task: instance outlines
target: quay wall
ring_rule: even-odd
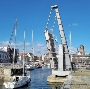
[[[12,80],[11,71],[12,68],[16,69],[20,69],[24,67],[21,67],[23,66],[17,65],[12,66],[12,64],[0,63],[0,81],[4,81]],[[1,85],[1,82],[0,83]]]
[[[74,71],[72,70],[70,75],[65,78],[66,77],[56,77],[55,75],[51,75],[47,77],[47,81],[48,85],[52,86],[55,85],[57,87],[62,87],[59,89],[90,89],[90,68],[88,69],[85,67],[80,67],[80,68]],[[53,89],[55,89],[54,87]]]

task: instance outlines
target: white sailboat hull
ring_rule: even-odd
[[[33,65],[26,65],[26,67],[24,67],[28,70],[34,70],[35,68],[35,66]]]
[[[26,85],[30,83],[30,80],[31,82],[29,75],[28,77],[26,76],[18,76],[21,78],[17,81],[12,81],[4,82],[3,86],[4,85],[6,86],[4,87],[10,89],[13,88],[18,88]]]

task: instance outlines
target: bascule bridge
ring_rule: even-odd
[[[50,13],[46,27],[45,31],[44,32],[46,41],[47,47],[49,54],[49,58],[54,62],[51,63],[51,67],[55,67],[53,68],[58,70],[53,72],[51,73],[57,73],[55,72],[59,73],[56,71],[63,71],[63,72],[71,69],[71,64],[70,60],[69,55],[68,47],[65,35],[62,23],[60,16],[60,14],[58,10],[58,6],[56,5],[52,6],[51,5],[51,9]],[[52,34],[50,32],[48,28],[48,23],[49,25],[50,17],[53,9],[54,10],[55,10],[56,15],[56,19],[58,23],[59,31],[61,40],[61,44],[59,44],[58,49],[58,58],[57,56],[54,42],[54,38]]]

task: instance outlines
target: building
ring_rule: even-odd
[[[8,62],[7,56],[8,58],[7,52],[0,50],[0,62]]]
[[[7,47],[0,47],[0,62],[8,62],[8,58]]]
[[[33,59],[34,55],[31,53],[25,53],[25,61],[28,60],[29,61],[33,61]],[[23,53],[19,53],[18,59],[21,60],[23,60]]]
[[[84,47],[83,45],[80,45],[79,50],[77,47],[77,51],[75,55],[74,53],[72,56],[72,62],[79,63],[89,63],[90,61],[90,55],[86,54],[88,55],[85,54]]]
[[[84,46],[82,45],[81,44],[78,51],[78,47],[77,50],[76,54],[79,55],[85,55]]]
[[[19,52],[19,49],[15,49],[15,56],[14,53],[14,48],[1,47],[0,48],[0,62],[8,62],[12,63],[14,59],[14,63],[16,63],[18,59],[18,58],[19,54],[18,56]]]
[[[17,63],[18,58],[19,54],[19,49],[15,49],[15,54],[14,52],[14,48],[9,48],[8,47],[7,52],[9,56],[8,59],[11,64],[14,60],[14,63]]]
[[[85,55],[84,46],[82,45],[80,45],[80,50],[79,50],[81,54],[81,55]]]
[[[0,47],[0,50],[7,52],[7,47]]]

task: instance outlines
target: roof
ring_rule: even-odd
[[[90,55],[71,55],[74,57],[90,57]]]

